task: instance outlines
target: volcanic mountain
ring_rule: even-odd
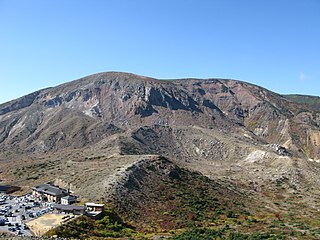
[[[0,130],[0,146],[3,151],[40,152],[55,151],[70,148],[79,148],[97,143],[108,136],[130,130],[136,130],[133,135],[137,138],[144,130],[144,126],[153,127],[199,127],[205,129],[219,129],[235,133],[242,132],[242,137],[258,139],[267,143],[277,144],[295,152],[302,152],[305,157],[318,159],[319,153],[319,133],[320,115],[316,108],[295,102],[294,99],[271,92],[263,88],[239,81],[218,79],[204,79],[158,80],[131,74],[110,72],[96,74],[52,88],[41,90],[4,104],[0,105]]]
[[[20,186],[27,190],[33,184],[53,181],[61,186],[67,187],[86,200],[116,201],[117,210],[124,212],[129,203],[133,206],[144,194],[150,196],[153,189],[166,179],[180,179],[178,172],[188,179],[198,180],[186,176],[187,172],[206,176],[219,190],[229,189],[218,197],[237,195],[244,205],[251,206],[244,196],[252,195],[252,202],[259,202],[272,211],[300,211],[302,206],[312,215],[320,209],[320,187],[318,178],[320,166],[320,113],[317,97],[294,95],[281,95],[255,85],[240,81],[224,79],[192,79],[160,80],[127,73],[107,72],[92,75],[54,87],[41,90],[0,105],[0,180]]]

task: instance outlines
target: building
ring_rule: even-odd
[[[70,205],[59,204],[55,204],[54,206],[55,210],[59,211],[57,212],[71,213],[75,215],[83,215],[85,211],[85,207],[84,206]]]
[[[16,186],[0,185],[0,193],[3,193],[10,194],[16,191],[18,191],[22,188]]]
[[[97,212],[100,212],[104,211],[104,204],[91,203],[87,203],[85,204],[87,211]]]
[[[86,210],[85,214],[90,217],[95,218],[99,218],[102,213],[103,213],[104,209],[104,204],[88,203],[85,204]]]
[[[0,192],[5,193],[9,192],[8,191],[11,187],[12,186],[8,186],[0,185]]]
[[[69,196],[65,196],[61,198],[61,204],[64,205],[69,205],[73,204],[77,202],[77,197],[72,195],[67,195]]]
[[[61,202],[61,198],[62,198],[69,195],[69,192],[66,190],[50,184],[41,184],[43,185],[36,186],[32,188],[32,195],[36,197],[39,197],[44,201],[59,203]]]

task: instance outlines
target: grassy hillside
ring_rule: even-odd
[[[320,97],[316,96],[300,95],[293,94],[291,95],[284,95],[284,97],[296,103],[303,104],[309,106],[313,107],[311,108],[315,108],[319,109],[320,107]]]

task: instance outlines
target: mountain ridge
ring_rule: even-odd
[[[285,127],[286,121],[294,119],[300,114],[304,121],[309,121],[316,128],[319,124],[319,113],[314,108],[306,109],[304,104],[300,104],[283,95],[278,94],[252,84],[240,81],[227,79],[200,79],[190,78],[171,80],[159,80],[129,73],[113,72],[102,72],[53,87],[40,90],[17,99],[0,105],[0,115],[3,120],[6,114],[25,110],[31,106],[36,114],[29,118],[35,118],[29,128],[30,135],[37,131],[42,122],[42,117],[49,111],[55,111],[55,121],[59,122],[58,115],[71,115],[79,119],[88,117],[88,122],[106,122],[126,125],[130,124],[134,126],[155,124],[196,125],[204,127],[231,127],[240,126],[259,137],[271,142],[278,139],[275,143],[283,145],[285,141],[279,142],[279,134],[276,134],[276,129]],[[14,125],[18,128],[22,121],[17,116],[7,122],[0,137],[0,143],[8,138]],[[286,139],[292,142],[292,134],[288,133]],[[292,143],[301,147],[304,143]],[[301,128],[301,134],[305,134],[306,130]],[[269,127],[274,127],[267,133]],[[292,125],[299,125],[293,121]],[[17,114],[21,117],[24,113]],[[303,114],[307,112],[311,114]]]

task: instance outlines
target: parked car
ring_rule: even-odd
[[[0,226],[4,226],[6,222],[5,219],[1,218],[0,221]]]
[[[8,217],[12,217],[12,212],[8,212],[3,216]]]
[[[28,230],[29,229],[27,225],[23,224],[22,223],[21,228],[24,230]]]
[[[4,207],[6,208],[4,209],[9,210],[13,208],[11,207],[13,206],[9,205]]]

